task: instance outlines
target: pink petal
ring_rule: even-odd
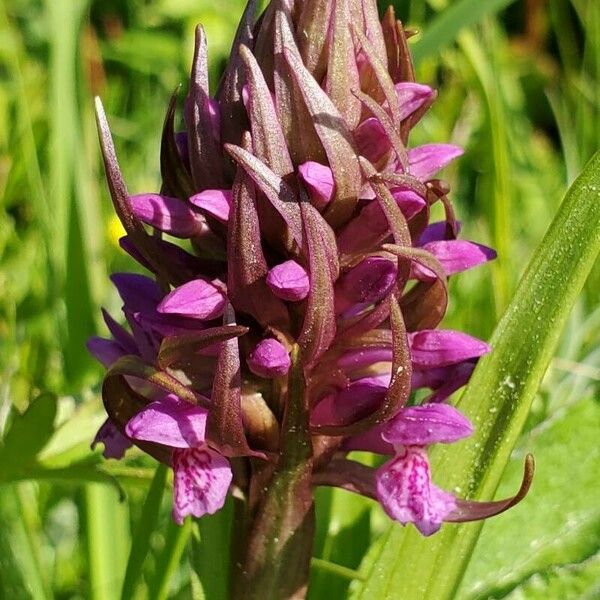
[[[373,246],[378,245],[389,230],[389,225],[378,201],[370,201],[363,207],[358,216],[353,219],[343,228],[338,237],[338,247],[340,252],[349,254],[360,251],[368,252],[372,250]],[[416,193],[405,194],[403,190],[398,189],[393,192],[398,205],[406,219],[414,217],[424,206],[424,202]]]
[[[470,421],[452,406],[444,404],[426,404],[417,406],[406,407],[390,420],[382,434],[383,439],[392,444],[410,446],[415,445],[424,446],[436,443],[451,443],[471,435],[473,431]]]
[[[261,377],[267,378],[271,378],[285,375],[289,370],[291,363],[289,354],[285,347],[279,342],[272,338],[268,338],[259,342],[249,355],[247,361],[248,366],[253,373]]]
[[[400,118],[403,120],[420,108],[427,102],[431,100],[435,94],[434,90],[428,86],[411,82],[396,83],[395,87],[400,107]]]
[[[87,348],[90,353],[97,360],[107,369],[111,367],[117,360],[129,353],[119,344],[112,340],[94,336],[88,339],[86,343]]]
[[[448,225],[446,221],[439,221],[431,224],[427,226],[421,235],[416,246],[424,247],[423,246],[430,242],[444,240],[448,239],[447,234]],[[458,220],[456,223],[458,232],[459,233],[461,228],[461,224]]]
[[[132,442],[126,437],[120,433],[110,419],[106,419],[98,431],[91,445],[92,451],[98,443],[103,443],[104,447],[103,456],[107,458],[121,459],[124,455],[126,450],[132,446]]]
[[[425,401],[429,403],[439,403],[444,402],[456,391],[468,383],[476,365],[471,362],[466,361],[450,367],[452,370],[451,374],[443,384],[437,388],[431,395],[427,397]]]
[[[426,388],[430,388],[436,392],[425,401],[430,402],[441,402],[469,381],[471,375],[476,365],[473,359],[444,367],[421,370],[413,370],[411,385],[411,389]]]
[[[186,450],[174,450],[172,458],[172,465],[174,472],[173,519],[181,526],[185,517],[190,516],[201,517],[206,514],[213,514],[223,507],[232,478],[232,473],[230,465],[227,459],[204,444],[202,447]]]
[[[428,536],[438,531],[443,521],[456,507],[456,501],[454,497],[437,487],[431,482],[430,471],[426,449],[416,446],[405,447],[404,452],[385,464],[376,472],[376,484],[377,496],[385,511],[392,519],[399,521],[403,526],[412,521],[424,536]]]
[[[344,353],[337,360],[337,364],[345,371],[350,372],[355,369],[361,369],[376,363],[385,362],[392,363],[392,349],[390,344],[389,346],[371,347],[366,347],[354,349]]]
[[[319,210],[323,210],[330,202],[333,198],[335,185],[332,172],[329,167],[313,161],[308,162],[301,164],[298,168],[299,175],[302,180],[309,191],[312,202]]]
[[[391,456],[395,454],[395,450],[393,445],[383,439],[382,434],[386,424],[377,425],[365,432],[348,438],[344,441],[341,448],[346,451],[362,451],[371,452],[387,456]]]
[[[385,398],[388,387],[378,377],[369,377],[354,381],[346,388],[337,393],[330,394],[320,401],[311,412],[311,425],[346,425],[365,417],[374,412]]]
[[[127,423],[126,430],[128,436],[133,439],[149,441],[175,448],[194,448],[202,445],[204,441],[207,416],[207,410],[179,399],[172,395],[158,401],[152,402],[136,415]]]
[[[492,249],[476,243],[463,240],[444,240],[440,241],[433,241],[424,245],[423,248],[435,256],[442,265],[447,276],[449,276],[469,269],[496,258],[496,252]],[[419,279],[435,279],[435,274],[414,262],[411,266],[411,277]]]
[[[114,273],[109,277],[117,289],[126,309],[133,312],[154,312],[157,304],[161,301],[163,294],[156,281],[144,275],[131,273]]]
[[[168,234],[182,238],[189,238],[201,232],[204,226],[204,220],[184,202],[177,198],[173,198],[156,194],[141,194],[129,197],[132,210],[138,219]]]
[[[288,301],[299,301],[305,299],[310,290],[310,282],[308,273],[303,267],[293,260],[289,260],[272,268],[269,272],[266,278],[267,284],[273,293],[281,299]]]
[[[335,287],[336,313],[345,312],[354,307],[358,310],[364,307],[378,302],[388,295],[395,285],[398,273],[397,265],[394,261],[381,257],[368,257],[339,278]]]
[[[194,195],[189,198],[190,203],[196,206],[206,213],[213,217],[221,223],[227,223],[229,219],[232,192],[228,189],[224,190],[217,190],[209,189]]]
[[[484,355],[491,350],[487,343],[462,332],[450,330],[423,330],[408,334],[413,365],[418,369],[426,369],[446,366]]]
[[[426,205],[426,201],[414,191],[399,188],[399,189],[392,190],[392,195],[406,219],[410,219],[423,209]]]
[[[177,288],[167,295],[157,307],[158,312],[163,313],[179,315],[201,320],[211,320],[221,316],[224,310],[226,302],[226,296],[222,291],[210,282],[204,279],[195,279]]]
[[[423,181],[427,181],[456,158],[463,154],[462,148],[449,144],[426,144],[415,148],[408,151],[409,167],[410,174]]]
[[[106,310],[102,308],[103,319],[113,338],[128,354],[137,354],[138,350],[133,337],[127,330],[114,320],[110,314]]]
[[[378,119],[371,117],[363,121],[354,132],[354,135],[359,155],[363,156],[373,164],[377,164],[391,149],[391,144],[383,126],[381,124]]]

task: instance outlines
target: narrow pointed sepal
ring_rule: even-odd
[[[449,522],[467,522],[485,519],[499,514],[511,508],[523,500],[528,493],[533,480],[535,469],[535,461],[533,455],[528,454],[525,460],[523,477],[521,485],[517,493],[513,496],[504,500],[487,502],[480,502],[456,499],[456,508],[444,519]]]

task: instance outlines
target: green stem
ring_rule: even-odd
[[[287,600],[304,598],[307,588],[314,535],[314,504],[311,486],[312,450],[303,369],[299,350],[296,346],[292,351],[292,367],[290,371],[287,402],[281,430],[280,457],[273,477],[257,510],[256,516],[250,530],[243,576],[243,585],[235,592],[234,598],[249,600]]]
[[[359,572],[355,570],[314,556],[311,560],[312,566],[324,571],[334,574],[344,579],[365,581],[366,577]]]

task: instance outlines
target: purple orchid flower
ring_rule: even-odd
[[[458,507],[454,496],[440,489],[432,483],[426,447],[436,443],[452,443],[469,436],[474,431],[471,423],[453,407],[441,404],[433,404],[405,408],[387,424],[382,434],[382,439],[394,447],[395,457],[378,469],[375,477],[377,494],[384,509],[389,516],[403,524],[414,523],[421,533],[427,536],[436,532],[444,520]]]
[[[232,478],[232,471],[228,460],[207,445],[205,435],[208,411],[171,395],[159,401],[151,403],[131,419],[126,426],[126,432],[130,439],[153,442],[169,448],[172,453],[172,467],[174,472],[173,517],[177,523],[181,524],[186,516],[191,515],[198,517],[218,511],[224,504]]]

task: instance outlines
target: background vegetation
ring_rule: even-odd
[[[103,330],[98,318],[100,305],[118,314],[119,303],[108,281],[108,272],[133,268],[117,247],[120,229],[113,216],[101,169],[92,108],[92,95],[101,95],[107,108],[124,174],[132,193],[159,189],[158,152],[162,120],[171,91],[188,77],[194,24],[202,22],[207,30],[215,86],[244,2],[237,0],[159,0],[0,0],[0,598],[22,599],[223,598],[219,575],[228,549],[222,533],[228,511],[180,529],[171,523],[164,471],[133,450],[125,462],[105,461],[88,445],[103,417],[98,393],[101,370],[83,350],[86,338]],[[405,24],[422,32],[413,45],[419,80],[439,88],[440,99],[415,133],[413,142],[450,141],[464,145],[467,154],[447,173],[466,237],[494,245],[501,257],[494,265],[452,279],[452,305],[445,324],[488,338],[515,290],[519,277],[557,210],[565,191],[600,144],[600,3],[589,0],[455,0],[402,0],[395,4]],[[517,488],[523,454],[533,450],[540,466],[530,497],[518,508],[486,524],[457,597],[469,600],[493,598],[600,598],[600,506],[597,501],[597,474],[600,470],[600,347],[599,268],[595,269],[578,301],[500,486],[499,497]],[[319,523],[310,598],[358,597],[369,566],[364,554],[389,526],[378,506],[342,492],[319,491]]]

